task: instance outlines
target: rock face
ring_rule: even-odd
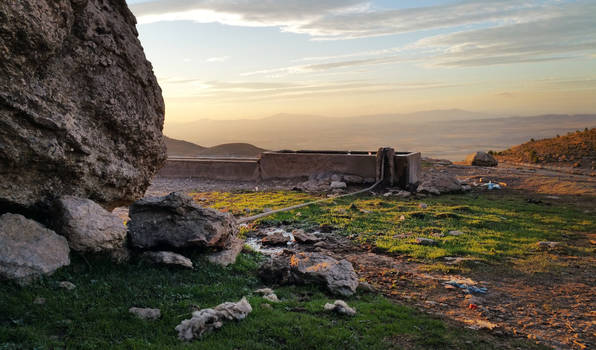
[[[92,199],[107,208],[129,203],[142,196],[151,178],[166,159],[162,131],[164,116],[164,102],[150,63],[146,59],[135,26],[136,20],[123,0],[13,0],[0,2],[0,122],[0,206],[5,211],[39,208],[41,203],[60,195],[72,195]]]
[[[66,239],[36,222],[20,215],[8,213],[0,216],[0,277],[16,280],[24,284],[41,275],[49,275],[62,266],[69,265],[69,247]]]
[[[231,214],[224,213],[208,208],[204,208],[194,203],[190,197],[182,193],[175,192],[163,197],[145,198],[134,203],[130,208],[129,214],[131,219],[129,226],[130,242],[133,247],[139,249],[150,249],[163,246],[175,248],[202,247],[212,247],[225,248],[231,237],[235,236],[237,231],[234,218]]]
[[[355,293],[358,285],[358,279],[351,263],[346,260],[342,260],[338,261],[328,256],[317,253],[300,252],[293,254],[283,254],[275,257],[261,267],[259,271],[259,274],[263,280],[270,283],[291,284],[320,284],[327,288],[333,294],[345,296],[349,296]]]
[[[125,242],[127,231],[122,219],[104,209],[96,203],[90,200],[69,196],[63,196],[56,201],[57,219],[57,231],[68,239],[70,248],[77,251],[84,252],[90,252],[113,251],[122,248]]]
[[[465,162],[468,165],[478,166],[493,167],[498,165],[498,162],[496,158],[489,154],[484,152],[477,152],[475,153],[467,156]]]
[[[224,321],[237,320],[243,320],[252,310],[251,306],[244,296],[241,300],[235,303],[231,302],[225,302],[215,307],[192,312],[192,319],[183,320],[175,329],[178,333],[179,339],[187,341],[199,338],[205,333],[222,327]]]

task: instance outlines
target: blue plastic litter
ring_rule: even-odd
[[[498,184],[492,183],[492,181],[489,181],[489,183],[483,185],[488,187],[486,188],[489,190],[497,189],[501,189],[501,186]]]
[[[461,284],[456,282],[457,281],[449,281],[445,283],[447,284],[464,290],[465,293],[484,294],[488,293],[488,289],[484,287],[469,286],[465,284]]]

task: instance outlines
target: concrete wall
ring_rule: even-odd
[[[300,178],[307,177],[313,174],[328,172],[355,175],[374,181],[376,174],[376,155],[336,153],[264,152],[260,158],[189,158],[180,157],[168,159],[165,165],[157,176],[175,178],[188,178],[192,177],[219,180],[242,181],[249,181]],[[394,157],[395,169],[394,183],[404,188],[419,182],[421,157],[420,153],[397,152]]]
[[[275,179],[282,179],[302,177],[307,177],[313,174],[327,172],[334,172],[360,176],[364,178],[375,178],[375,155],[353,154],[349,155],[345,154],[303,153],[287,153],[265,152],[261,155],[260,164],[262,180]]]
[[[190,177],[211,179],[228,180],[243,181],[258,180],[258,163],[256,159],[220,159],[198,158],[193,159],[187,158],[170,158],[166,161],[166,165],[159,172],[157,176],[175,178],[190,178]]]

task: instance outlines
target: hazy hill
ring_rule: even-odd
[[[205,147],[189,142],[175,139],[165,136],[165,140],[168,156],[210,156],[233,157],[254,157],[266,150],[247,143],[234,143],[222,144],[212,147]]]
[[[224,143],[246,143],[255,144],[268,149],[324,149],[347,150],[373,150],[381,146],[393,146],[399,150],[420,151],[429,156],[459,160],[464,159],[466,154],[479,150],[496,150],[505,149],[524,142],[531,138],[546,138],[576,130],[596,126],[596,115],[547,115],[531,117],[496,117],[485,114],[458,110],[442,110],[396,115],[378,115],[357,117],[337,118],[303,115],[292,115],[284,114],[262,119],[218,120],[203,119],[190,123],[180,124],[166,123],[165,132],[173,137],[199,143],[203,145],[216,145]]]
[[[204,149],[200,154],[202,156],[224,156],[247,157],[255,157],[265,150],[263,149],[247,143],[228,143]]]
[[[168,156],[194,156],[198,155],[201,151],[205,150],[205,147],[200,146],[193,143],[181,140],[173,139],[165,136],[165,140]]]
[[[498,153],[497,157],[501,160],[505,160],[517,162],[544,164],[555,164],[559,166],[571,166],[585,168],[593,168],[596,164],[596,127],[588,130],[573,132],[557,137],[539,140],[533,140]]]

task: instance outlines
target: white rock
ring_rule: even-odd
[[[325,311],[330,311],[350,316],[354,316],[356,314],[356,310],[350,307],[347,303],[342,300],[336,300],[333,304],[327,303],[323,306]]]
[[[219,305],[213,308],[205,309],[193,312],[191,319],[183,320],[175,329],[178,333],[179,340],[188,341],[199,338],[205,333],[222,327],[224,321],[235,320],[243,320],[253,309],[244,296],[241,300],[235,303],[231,302],[227,302]]]
[[[186,268],[192,269],[193,265],[191,260],[179,254],[167,251],[160,251],[158,252],[146,252],[141,255],[141,257],[147,259],[153,263],[157,264],[174,265],[180,266]]]
[[[155,320],[161,317],[161,314],[160,309],[146,308],[130,307],[129,312],[142,319],[149,320]]]
[[[345,182],[337,181],[333,181],[332,183],[331,181],[330,188],[333,189],[343,189],[347,188],[347,184]]]
[[[266,294],[268,295],[263,296],[263,298],[271,302],[277,303],[280,302],[276,294],[272,293],[270,294]]]
[[[76,285],[68,281],[63,281],[59,283],[59,287],[62,288],[69,290],[72,290],[76,288]]]
[[[449,231],[448,234],[452,236],[457,236],[465,234],[461,231],[455,230],[451,230],[453,231]]]

